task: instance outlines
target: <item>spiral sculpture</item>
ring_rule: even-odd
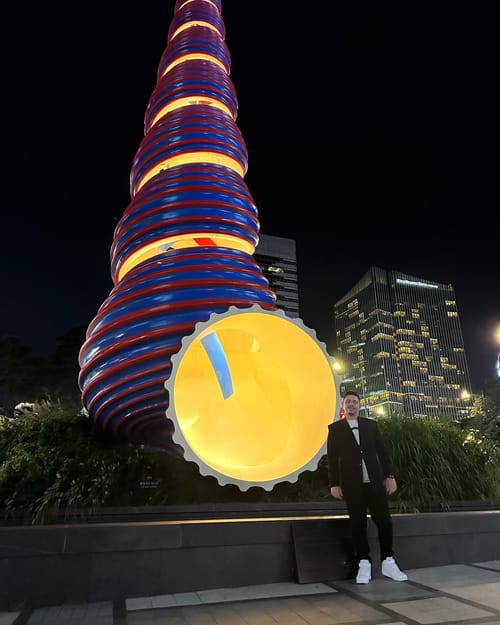
[[[145,112],[144,137],[136,152],[130,175],[130,202],[116,227],[110,253],[113,288],[90,324],[79,357],[81,399],[90,417],[99,427],[123,441],[142,448],[162,450],[196,462],[202,473],[215,476],[221,484],[234,483],[244,490],[257,485],[269,490],[279,481],[294,481],[303,470],[315,468],[325,450],[327,427],[338,411],[338,384],[325,348],[299,319],[289,319],[276,307],[276,297],[253,256],[259,233],[258,211],[244,180],[248,159],[246,145],[236,122],[238,102],[230,76],[230,61],[220,0],[176,0],[165,50],[159,64],[156,83]]]

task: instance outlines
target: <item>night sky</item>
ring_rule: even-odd
[[[480,4],[416,3],[293,3],[286,1],[223,0],[223,15],[239,107],[238,122],[250,154],[246,182],[258,208],[262,233],[296,239],[301,317],[333,354],[333,306],[372,265],[454,285],[474,391],[481,391],[486,378],[493,376],[497,349],[493,333],[500,322],[498,150],[499,134],[497,84],[499,55],[496,16]],[[108,253],[116,224],[129,202],[129,173],[143,132],[143,121],[173,12],[174,0],[108,7],[92,1],[77,6],[55,2],[23,10],[21,31],[3,63],[1,200],[0,336],[18,335],[42,355],[52,352],[56,338],[75,326],[88,326],[112,288]]]

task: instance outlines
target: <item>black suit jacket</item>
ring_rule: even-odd
[[[329,481],[330,486],[341,486],[345,498],[359,494],[363,487],[362,460],[364,459],[372,487],[380,490],[381,494],[385,493],[384,482],[386,477],[393,474],[392,462],[382,437],[376,421],[365,417],[358,417],[360,445],[358,445],[347,419],[341,419],[330,424],[328,429],[327,450]]]

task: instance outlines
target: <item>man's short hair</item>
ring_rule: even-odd
[[[346,391],[345,391],[342,397],[342,399],[344,399],[348,396],[351,395],[357,397],[358,400],[361,401],[359,394],[356,391],[352,390],[348,390]]]

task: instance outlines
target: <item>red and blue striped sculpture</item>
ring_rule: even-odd
[[[147,449],[159,449],[195,461],[203,474],[214,475],[221,484],[234,483],[244,490],[257,485],[269,490],[279,481],[294,481],[303,470],[314,468],[325,451],[327,427],[337,412],[338,384],[324,347],[298,319],[290,320],[276,307],[276,297],[252,255],[258,242],[259,225],[257,208],[244,180],[248,159],[246,145],[236,122],[238,103],[230,75],[230,59],[219,0],[176,0],[167,46],[160,60],[157,81],[145,113],[145,134],[136,153],[130,176],[131,200],[116,228],[110,254],[113,289],[90,324],[79,356],[81,399],[93,422],[120,440]]]

